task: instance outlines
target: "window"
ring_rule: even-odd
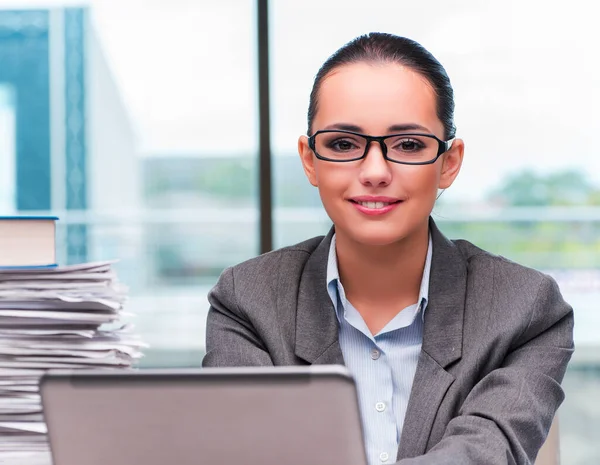
[[[203,355],[208,292],[225,266],[258,254],[256,76],[254,9],[252,2],[229,0],[216,4],[199,2],[101,0],[82,8],[54,2],[47,8],[19,9],[0,3],[0,177],[0,204],[3,214],[51,211],[59,216],[59,258],[62,263],[118,258],[117,271],[121,280],[131,288],[127,310],[135,315],[132,321],[149,345],[141,366],[199,366]]]

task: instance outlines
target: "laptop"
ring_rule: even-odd
[[[329,465],[340,463],[347,465],[366,465],[366,459],[355,384],[346,367],[321,365],[301,367],[238,368],[216,368],[181,370],[65,371],[49,371],[41,379],[40,386],[44,416],[46,420],[54,465],[202,465],[282,465]]]

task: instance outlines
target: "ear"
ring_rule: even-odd
[[[462,139],[454,139],[451,149],[442,155],[442,167],[438,189],[444,189],[450,187],[456,178],[461,168],[464,154],[464,143]]]
[[[312,185],[316,187],[318,186],[316,173],[315,166],[315,159],[314,154],[312,150],[309,145],[308,137],[304,135],[301,135],[298,141],[298,151],[303,167],[305,173],[309,181]]]

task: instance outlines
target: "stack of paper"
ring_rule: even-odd
[[[51,268],[28,268],[0,269],[0,463],[49,464],[50,460],[38,386],[39,378],[46,369],[110,368],[129,367],[142,355],[140,349],[145,346],[129,325],[119,326],[119,318],[124,315],[122,310],[127,290],[117,279],[109,261]]]

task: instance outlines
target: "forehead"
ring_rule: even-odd
[[[421,75],[406,67],[393,63],[357,63],[337,68],[322,81],[318,97],[318,108],[314,123],[315,130],[337,123],[346,123],[358,126],[370,134],[384,134],[391,125],[415,123],[425,127],[438,136],[443,136],[443,125],[437,116],[435,93],[428,81]]]

